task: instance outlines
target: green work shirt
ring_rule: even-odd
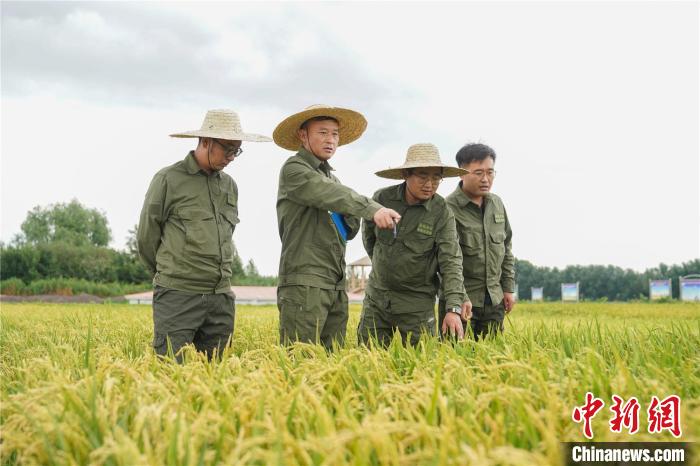
[[[334,169],[326,161],[322,161],[303,148],[284,163],[280,171],[277,207],[279,233],[282,243],[279,272],[279,286],[302,285],[332,290],[345,290],[345,242],[340,235],[329,212],[337,212],[343,215],[347,228],[347,239],[353,239],[360,229],[360,218],[372,218],[381,205],[345,186],[330,172]]]
[[[368,283],[368,293],[380,294],[388,300],[394,313],[410,312],[416,307],[410,304],[413,299],[433,306],[442,279],[448,307],[460,307],[466,299],[462,282],[462,258],[456,233],[454,217],[443,198],[437,194],[425,202],[409,205],[405,199],[406,183],[378,190],[372,197],[382,205],[395,210],[402,216],[397,226],[396,239],[392,230],[380,229],[371,221],[363,222],[363,244],[373,264]]]
[[[487,194],[483,199],[483,209],[475,203],[461,190],[461,181],[456,190],[445,199],[454,214],[463,256],[463,269],[464,285],[474,307],[483,307],[487,289],[494,306],[502,301],[504,292],[514,292],[515,284],[514,259],[511,248],[512,233],[505,208],[501,199],[494,194]]]
[[[161,170],[154,176],[146,195],[138,226],[137,239],[139,255],[154,277],[154,284],[183,291],[206,294],[229,292],[233,251],[232,235],[239,220],[237,206],[238,192],[236,184],[230,176],[220,171],[208,174],[198,167],[192,150],[183,160]]]

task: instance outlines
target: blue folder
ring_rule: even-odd
[[[344,242],[347,242],[348,231],[348,227],[344,219],[343,215],[336,212],[330,212],[331,217],[333,221],[340,236]]]

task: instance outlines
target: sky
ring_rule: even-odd
[[[137,224],[146,189],[153,175],[161,168],[181,160],[195,146],[193,140],[169,138],[172,132],[199,129],[207,109],[230,108],[240,113],[244,131],[270,135],[280,121],[310,105],[319,103],[355,109],[367,117],[368,128],[360,140],[339,148],[330,162],[343,183],[368,196],[393,182],[373,175],[378,170],[402,164],[408,147],[421,141],[436,144],[444,162],[453,164],[456,151],[468,141],[488,144],[497,152],[495,191],[504,201],[513,230],[514,255],[540,266],[610,264],[640,271],[663,263],[674,264],[700,257],[700,47],[698,2],[467,2],[463,3],[275,2],[239,3],[130,2],[1,2],[0,239],[8,243],[18,232],[30,209],[75,199],[107,214],[115,248],[124,248],[129,230]],[[244,154],[225,169],[238,182],[240,220],[233,239],[244,262],[252,258],[262,274],[276,275],[280,248],[275,209],[279,168],[292,153],[269,143],[244,143]],[[360,237],[348,243],[346,259],[350,262],[365,256]],[[457,187],[455,179],[446,179],[437,191],[445,197]]]

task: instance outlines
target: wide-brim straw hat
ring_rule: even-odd
[[[375,173],[378,176],[390,179],[403,179],[403,170],[414,168],[428,168],[433,167],[442,168],[442,177],[457,177],[466,174],[467,170],[443,164],[440,158],[438,149],[435,145],[428,143],[420,143],[410,146],[407,152],[405,161],[402,166],[381,170]]]
[[[334,107],[321,104],[316,104],[308,107],[302,111],[285,118],[282,122],[278,124],[273,133],[274,142],[279,146],[285,149],[296,151],[300,148],[302,143],[298,136],[298,131],[304,122],[314,117],[325,116],[331,117],[338,121],[339,127],[339,140],[338,147],[352,142],[358,139],[363,133],[367,126],[367,121],[363,115],[358,112],[349,109],[338,107]]]
[[[239,116],[235,111],[227,109],[215,109],[207,112],[200,129],[171,134],[170,137],[185,138],[195,138],[204,137],[236,141],[259,142],[270,142],[271,138],[261,135],[243,132],[241,125]]]

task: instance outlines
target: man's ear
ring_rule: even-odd
[[[306,130],[302,128],[301,128],[297,130],[297,134],[302,143],[302,145],[307,142],[308,136],[308,134]]]
[[[301,142],[300,148],[306,148],[304,149],[310,150],[308,139],[308,130],[304,128],[303,128],[296,131]]]

